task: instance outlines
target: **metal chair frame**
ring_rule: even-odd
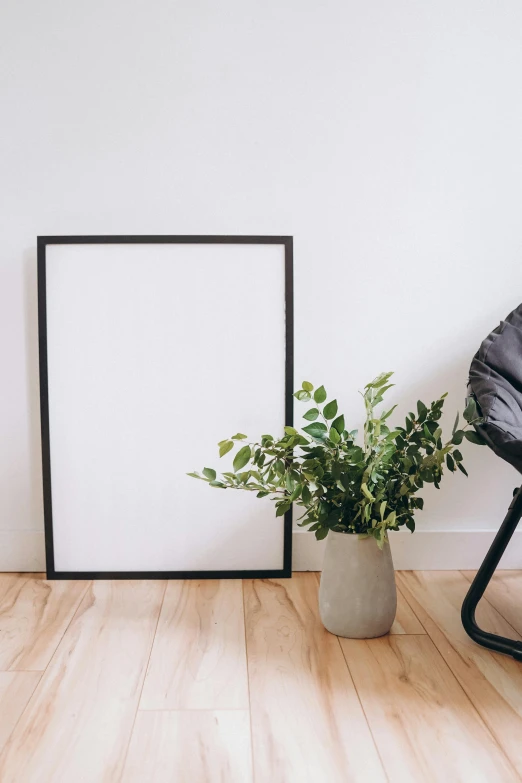
[[[494,651],[510,655],[517,661],[522,661],[522,642],[509,639],[500,635],[487,632],[481,629],[475,621],[475,614],[476,608],[493,576],[501,558],[505,551],[522,517],[522,485],[515,493],[503,522],[471,585],[462,605],[461,617],[464,628],[469,636],[477,643]]]

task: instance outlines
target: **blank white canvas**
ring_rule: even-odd
[[[281,569],[283,565],[283,519],[276,518],[270,501],[256,499],[253,493],[213,489],[185,473],[207,466],[230,471],[232,453],[219,460],[216,442],[241,431],[256,439],[263,433],[283,433],[284,419],[285,333],[284,245],[251,244],[163,244],[79,245],[48,245],[46,249],[47,335],[50,443],[55,571],[163,571]]]

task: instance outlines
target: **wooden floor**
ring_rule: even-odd
[[[35,574],[0,574],[0,783],[253,783],[337,783],[386,781],[492,783],[522,780],[522,665],[472,644],[460,625],[460,606],[473,574],[465,572],[399,572],[399,608],[391,635],[370,641],[338,639],[323,629],[317,611],[318,574],[297,573],[292,580],[47,582]],[[483,627],[518,639],[522,633],[522,571],[498,573],[477,613]]]

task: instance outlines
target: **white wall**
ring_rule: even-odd
[[[357,389],[381,370],[396,369],[397,390],[390,397],[404,414],[416,400],[449,391],[448,420],[462,403],[468,365],[483,336],[522,299],[522,104],[519,97],[522,66],[522,5],[516,0],[395,0],[328,0],[322,3],[305,0],[80,0],[2,0],[0,7],[0,351],[0,545],[3,567],[40,567],[42,519],[37,358],[35,242],[36,234],[173,233],[282,233],[295,235],[296,378],[322,382],[337,395],[354,427],[362,418]],[[487,529],[497,525],[518,475],[485,449],[468,446],[466,454],[470,478],[448,476],[440,493],[428,492],[419,527],[449,530]]]

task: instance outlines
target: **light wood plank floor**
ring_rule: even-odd
[[[367,641],[338,639],[322,627],[317,610],[318,573],[297,573],[292,580],[47,582],[38,574],[0,575],[0,782],[8,783],[338,783],[386,781],[488,783],[522,781],[522,664],[474,645],[460,626],[460,606],[473,574],[469,572],[402,572],[397,575],[399,598],[397,618],[389,636]],[[500,572],[495,578],[478,610],[479,621],[489,630],[520,639],[522,635],[522,572]]]

